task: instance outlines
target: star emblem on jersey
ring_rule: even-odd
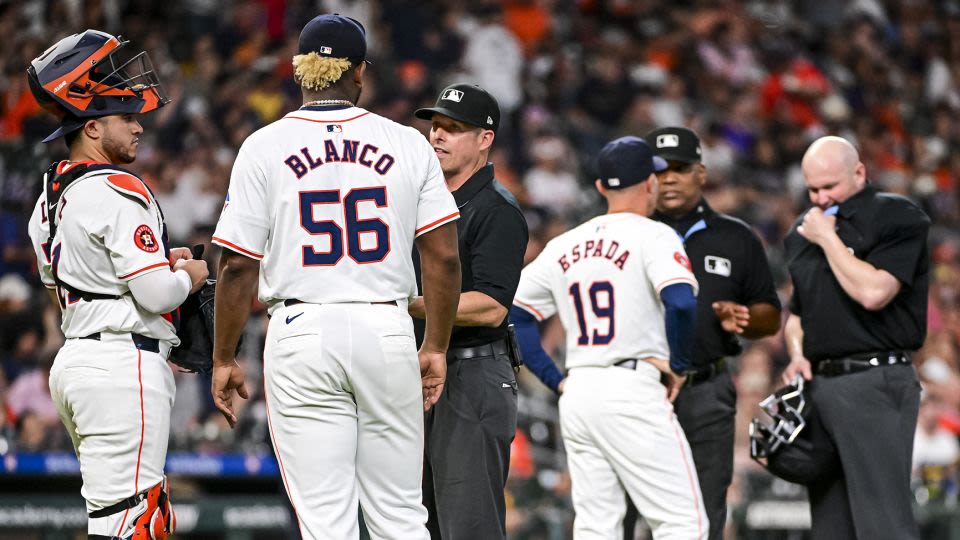
[[[134,241],[137,247],[142,250],[149,253],[153,253],[159,251],[159,243],[157,242],[154,234],[150,227],[144,224],[139,226],[136,230],[134,236]]]
[[[692,267],[690,262],[688,258],[683,254],[679,252],[674,252],[674,259],[688,270],[692,272]]]
[[[455,89],[448,89],[443,95],[441,99],[446,100],[457,102],[460,103],[463,97],[463,92]],[[490,122],[492,124],[492,118]]]

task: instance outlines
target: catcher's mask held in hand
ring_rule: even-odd
[[[835,471],[837,460],[835,447],[821,424],[811,402],[806,399],[803,378],[798,375],[791,384],[778,390],[760,403],[761,407],[770,420],[769,422],[755,419],[750,423],[750,445],[751,457],[763,465],[774,475],[790,482],[801,484],[810,484]]]
[[[170,101],[164,92],[158,76],[147,53],[124,49],[129,42],[101,31],[88,30],[62,39],[32,61],[27,71],[31,92],[41,106],[61,119],[61,126],[43,141],[48,142],[82,127],[85,120],[116,114],[141,114],[157,109]]]
[[[750,441],[751,457],[755,459],[765,458],[777,451],[782,444],[792,444],[797,437],[807,424],[803,414],[807,406],[804,392],[804,379],[798,375],[794,379],[790,385],[780,388],[761,402],[760,407],[773,422],[764,423],[757,419],[753,419],[750,425]]]

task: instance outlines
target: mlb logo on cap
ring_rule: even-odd
[[[332,54],[332,49],[331,47],[321,46],[319,52],[322,54]]]
[[[463,97],[463,92],[455,89],[448,89],[446,93],[442,97],[441,99],[446,100],[457,102],[460,103]]]
[[[675,147],[679,147],[679,137],[674,134],[665,134],[657,136],[656,141],[656,148]]]
[[[440,91],[435,106],[426,108],[417,109],[414,114],[418,119],[431,120],[435,114],[440,114],[469,125],[494,131],[498,130],[500,119],[500,110],[495,98],[486,91],[478,86],[467,83],[459,83],[449,86]]]
[[[702,158],[699,138],[696,133],[688,128],[677,126],[657,128],[649,133],[644,137],[648,144],[656,148],[656,154],[665,160],[683,163],[700,163]]]

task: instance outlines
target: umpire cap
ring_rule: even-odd
[[[661,127],[650,132],[644,137],[648,144],[655,149],[656,154],[665,160],[686,163],[701,163],[702,154],[700,139],[694,131],[684,127]]]
[[[641,138],[634,136],[626,136],[614,140],[606,144],[600,151],[597,161],[601,184],[608,189],[622,189],[646,181],[652,173],[665,171],[668,165],[664,160],[654,154],[650,146]]]
[[[499,126],[500,118],[500,109],[497,101],[492,95],[479,86],[465,83],[458,83],[446,87],[440,94],[434,107],[417,109],[414,114],[418,119],[431,120],[434,114],[441,114],[461,122],[496,132]]]

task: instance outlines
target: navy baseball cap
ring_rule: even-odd
[[[668,166],[665,160],[655,155],[652,148],[641,138],[634,136],[626,136],[614,140],[606,144],[601,150],[598,156],[598,166],[601,183],[608,189],[620,189],[646,181],[652,173],[665,171]]]
[[[355,19],[337,14],[325,14],[316,17],[305,25],[299,37],[299,54],[306,54],[314,52],[323,57],[345,58],[355,65],[364,60],[366,55],[367,49],[365,30],[362,24]]]
[[[61,119],[59,127],[42,141],[44,143],[48,143],[78,130],[84,126],[86,122],[97,117],[87,118],[80,118],[71,114],[67,114]]]
[[[414,114],[418,119],[431,120],[434,114],[441,114],[462,122],[496,132],[499,126],[500,118],[500,109],[497,101],[491,94],[479,86],[465,83],[459,83],[447,87],[440,94],[434,107],[417,109]]]
[[[684,127],[662,127],[649,132],[645,138],[648,144],[654,148],[657,155],[665,160],[686,163],[701,163],[702,155],[700,140],[694,131]]]

